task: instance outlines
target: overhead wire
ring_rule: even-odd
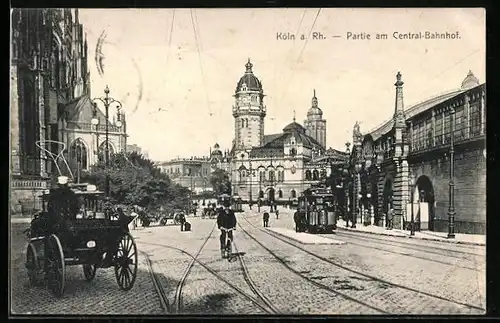
[[[319,8],[317,12],[312,25],[310,29],[307,37],[304,42],[304,44],[301,50],[294,68],[293,67],[292,73],[283,92],[281,99],[285,96],[288,89],[289,85],[295,74],[298,65],[306,47],[308,43],[308,41],[311,35],[312,31],[321,12],[322,8]]]
[[[190,9],[190,13],[193,30],[195,38],[196,46],[200,68],[200,70],[205,91],[205,98],[207,106],[208,111],[210,118],[213,116],[213,112],[211,111],[207,88],[207,82],[206,77],[204,71],[201,55],[201,51],[200,49],[201,45],[199,39],[199,28],[195,27],[198,26],[196,12],[195,12],[193,16],[193,9]],[[215,130],[212,126],[212,135],[216,134],[214,132]],[[196,18],[196,23],[195,20],[195,16]]]

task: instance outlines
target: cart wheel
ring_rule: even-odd
[[[96,274],[96,269],[97,269],[95,265],[87,264],[84,265],[83,266],[82,265],[85,278],[88,281],[90,281],[94,279]]]
[[[115,274],[117,282],[121,290],[127,291],[130,290],[133,286],[135,282],[137,274],[138,258],[137,252],[137,248],[134,240],[132,236],[127,233],[122,238],[119,242],[115,260]]]
[[[59,239],[56,235],[52,234],[47,241],[47,262],[48,286],[51,291],[55,296],[60,297],[62,296],[64,291],[65,275],[65,265],[64,256],[61,244]]]
[[[25,266],[27,270],[30,286],[33,287],[37,285],[38,283],[37,262],[35,250],[33,245],[30,243],[27,248],[26,257],[26,262]]]

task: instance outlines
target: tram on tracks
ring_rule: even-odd
[[[303,192],[298,199],[298,206],[294,219],[296,226],[296,232],[307,232],[312,234],[321,233],[333,233],[337,227],[337,217],[335,203],[335,197],[330,188],[326,187],[311,187]]]
[[[242,201],[241,197],[237,195],[230,196],[229,194],[222,194],[217,197],[218,204],[222,205],[225,201],[229,201],[231,204],[231,208],[234,212],[238,213],[239,212],[243,212]]]

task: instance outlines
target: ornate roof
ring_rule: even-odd
[[[471,70],[469,70],[468,74],[462,82],[461,87],[462,90],[466,90],[474,87],[479,85],[480,84],[478,78],[473,74]]]
[[[246,65],[245,64],[246,69],[245,73],[240,79],[235,90],[236,94],[237,93],[243,90],[242,89],[243,84],[247,85],[246,86],[246,90],[249,91],[254,91],[263,92],[262,84],[258,78],[254,75],[252,69],[253,65],[250,61],[250,59],[248,59],[248,61]]]
[[[92,102],[89,97],[85,95],[70,102],[65,106],[64,110],[66,114],[66,119],[68,122],[83,123],[90,123],[92,119],[93,115],[93,106]],[[100,119],[100,122],[104,122],[105,119],[105,115],[98,106],[97,111],[97,118]],[[109,113],[110,117],[117,112],[116,110],[112,111],[110,109]],[[112,122],[109,123],[112,124]]]
[[[290,133],[295,132],[304,133],[305,135],[306,130],[303,126],[298,123],[294,121],[293,122],[287,125],[283,130],[284,133]]]

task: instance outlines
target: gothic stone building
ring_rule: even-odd
[[[486,199],[485,84],[480,84],[477,78],[469,71],[460,88],[446,92],[405,109],[403,101],[403,81],[400,73],[397,74],[395,111],[392,118],[374,130],[364,134],[359,133],[359,125],[355,127],[353,142],[353,163],[359,165],[361,185],[359,191],[360,203],[366,207],[374,206],[376,224],[383,225],[383,215],[392,206],[395,212],[394,227],[401,227],[410,222],[412,194],[415,220],[421,230],[448,231],[448,214],[450,190],[450,162],[454,164],[453,185],[454,183],[455,233],[485,233],[486,213]],[[365,198],[369,192],[372,198]]]
[[[82,24],[79,23],[78,10],[64,9],[12,9],[11,66],[10,129],[11,151],[11,211],[18,212],[36,207],[36,195],[42,190],[48,188],[51,177],[59,175],[57,168],[45,149],[56,155],[62,150],[61,141],[65,146],[64,155],[73,174],[77,174],[80,169],[86,169],[100,156],[98,147],[102,147],[104,124],[104,114],[98,108],[95,112],[90,102],[90,77],[87,67],[87,43]],[[112,148],[115,152],[123,147],[126,136],[125,120],[123,118],[123,127],[117,130],[110,121]],[[102,121],[98,126],[91,125],[91,120],[94,115]],[[64,173],[70,172],[62,165],[58,165]]]
[[[272,200],[279,202],[286,202],[296,198],[303,191],[329,174],[330,169],[320,160],[327,155],[342,160],[347,158],[346,153],[331,149],[326,150],[326,122],[323,118],[315,92],[312,99],[312,106],[308,112],[305,127],[296,122],[294,117],[293,122],[284,127],[283,133],[264,135],[264,127],[267,108],[264,104],[264,93],[262,84],[252,71],[253,64],[248,60],[246,71],[237,84],[234,96],[236,100],[232,110],[235,123],[235,135],[230,153],[230,165],[232,188],[233,194],[240,196],[243,201]]]

